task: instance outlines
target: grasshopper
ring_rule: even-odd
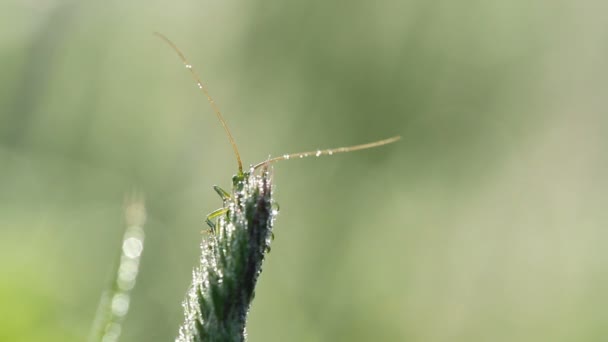
[[[178,342],[204,341],[246,341],[245,325],[250,305],[254,295],[254,290],[265,254],[270,251],[270,243],[274,236],[272,228],[279,207],[272,197],[272,188],[269,170],[272,163],[284,160],[349,152],[382,146],[400,140],[398,136],[365,144],[320,150],[287,154],[265,160],[251,166],[245,172],[236,143],[223,116],[200,77],[181,51],[171,40],[159,33],[154,33],[175,51],[208,101],[225,131],[234,153],[238,169],[232,180],[232,191],[228,192],[217,186],[213,187],[222,200],[223,206],[207,215],[205,220],[210,228],[210,234],[201,247],[202,252],[200,266],[194,269],[192,284],[184,302],[185,320],[179,331]]]
[[[174,50],[194,79],[198,87],[206,97],[221,124],[224,129],[233,150],[237,163],[238,169],[237,173],[233,178],[233,187],[238,189],[238,184],[249,178],[251,174],[260,169],[268,167],[269,165],[278,161],[315,156],[316,157],[327,155],[331,156],[338,153],[344,153],[373,148],[389,144],[400,140],[401,136],[396,136],[389,138],[364,144],[342,147],[311,151],[286,154],[268,159],[251,166],[248,171],[243,172],[243,166],[236,142],[232,135],[224,118],[214,100],[211,96],[206,85],[202,81],[200,77],[192,65],[178,47],[169,39],[161,33],[156,32],[154,33]],[[224,190],[218,186],[212,186],[223,202],[224,206],[209,213],[206,217],[206,222],[214,234],[216,225],[214,221],[226,214],[230,210],[225,205],[227,201],[231,198],[231,194]]]

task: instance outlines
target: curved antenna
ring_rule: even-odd
[[[291,159],[294,158],[303,158],[313,156],[318,157],[324,155],[333,155],[333,154],[350,152],[383,146],[397,141],[401,139],[401,136],[395,136],[393,137],[369,143],[351,146],[320,150],[288,154],[281,156],[268,159],[253,166],[252,169],[255,170],[263,166],[265,166],[278,161]]]
[[[175,44],[168,38],[162,34],[158,32],[154,32],[154,34],[170,46],[177,54],[185,66],[189,71],[196,82],[199,88],[207,98],[211,106],[217,117],[224,129],[229,139],[231,145],[235,154],[237,161],[239,173],[242,174],[243,170],[242,163],[238,149],[235,141],[219,109],[210,95],[207,88],[193,67],[188,61],[185,56]]]

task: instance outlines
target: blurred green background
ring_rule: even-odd
[[[391,146],[339,156],[280,163],[275,168],[276,199],[281,205],[274,244],[259,282],[248,325],[249,341],[606,341],[608,334],[607,172],[608,168],[608,28],[605,1],[307,1],[106,1],[4,0],[0,5],[0,257],[0,341],[83,341],[89,332],[99,297],[110,275],[124,228],[122,208],[124,195],[135,188],[146,194],[148,216],[146,245],[141,271],[121,341],[172,341],[182,320],[181,304],[197,259],[205,215],[222,204],[210,186],[216,184],[228,188],[236,166],[229,144],[212,111],[173,52],[151,33],[159,30],[173,39],[201,72],[232,130],[246,165],[288,152],[361,143],[401,134],[404,140]]]

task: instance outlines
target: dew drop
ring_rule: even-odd
[[[110,323],[105,329],[104,335],[101,340],[103,342],[113,342],[118,341],[118,339],[121,333],[121,325],[117,323]]]
[[[328,151],[328,155],[331,155],[329,156],[333,155],[333,151]]]
[[[321,156],[322,152],[321,150],[318,150],[315,155],[317,157]]]
[[[184,66],[188,69],[192,69],[192,65],[188,64],[187,64]]]
[[[124,316],[128,311],[129,306],[130,298],[128,295],[124,294],[116,294],[112,299],[111,307],[112,311],[113,314],[120,317]]]
[[[290,155],[286,154],[282,156],[284,157],[283,158],[286,160],[288,160],[290,157]]]
[[[140,256],[143,250],[143,242],[139,239],[132,237],[126,239],[123,243],[123,252],[127,257],[132,258],[136,258]]]
[[[204,88],[203,87],[202,83],[198,82],[197,85],[199,88],[200,89]]]

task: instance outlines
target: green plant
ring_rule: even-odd
[[[177,341],[245,341],[245,325],[256,282],[261,270],[261,266],[266,252],[270,250],[273,222],[278,211],[272,197],[272,185],[268,170],[264,169],[260,175],[245,173],[235,176],[233,180],[234,190],[231,197],[222,196],[227,211],[217,219],[212,232],[201,244],[201,256],[200,265],[193,271],[193,280],[184,303],[185,321],[180,328]]]

